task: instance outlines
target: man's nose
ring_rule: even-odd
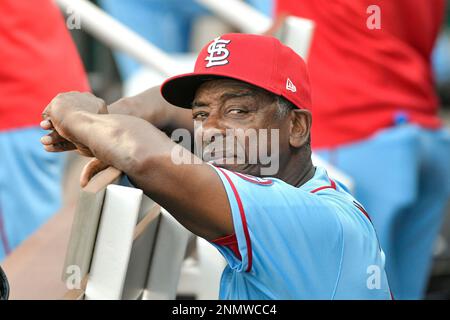
[[[200,131],[199,129],[198,132],[202,137],[202,142],[207,144],[215,141],[218,137],[222,137],[225,136],[226,129],[223,125],[220,119],[214,116],[209,116],[206,120],[201,123]]]
[[[201,131],[201,140],[205,146],[206,145],[209,144],[225,136],[224,132],[226,131],[219,128],[210,126],[208,127],[203,127]]]

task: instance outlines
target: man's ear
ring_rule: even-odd
[[[291,110],[290,117],[290,137],[289,141],[291,146],[296,148],[300,148],[307,142],[310,135],[311,126],[312,122],[312,118],[311,114],[308,110],[300,109]]]

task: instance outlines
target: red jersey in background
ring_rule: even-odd
[[[430,60],[430,56],[443,19],[445,6],[444,0],[278,0],[276,7],[276,14],[284,13],[313,20],[316,25],[308,60],[312,93],[313,113],[312,143],[315,148],[332,147],[366,138],[380,129],[392,126],[399,117],[425,127],[436,128],[441,124],[437,116],[438,102],[434,87]],[[370,5],[377,5],[380,9],[380,29],[371,29],[366,25],[371,13],[366,10]]]
[[[54,96],[61,92],[70,91],[88,91],[89,87],[86,75],[74,44],[59,10],[51,0],[35,0],[31,1],[13,0],[0,0],[0,130],[14,129],[29,126],[38,126],[41,119],[41,113]]]

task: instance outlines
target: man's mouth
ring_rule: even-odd
[[[239,159],[239,163],[243,163],[244,159],[245,160],[242,156],[240,157],[237,156],[234,150],[230,149],[216,149],[208,148],[208,145],[204,150],[202,155],[202,159],[206,162],[212,163],[215,164],[237,164]]]
[[[218,162],[222,160],[229,159],[235,159],[236,157],[234,154],[226,150],[216,150],[213,152],[212,153],[207,151],[203,152],[203,160],[207,162]]]

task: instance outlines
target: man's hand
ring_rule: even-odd
[[[97,114],[108,114],[105,102],[90,93],[69,92],[57,95],[45,109],[43,113],[44,120],[40,124],[43,129],[48,130],[53,130],[51,133],[41,138],[41,142],[44,146],[45,150],[49,152],[61,152],[65,151],[76,150],[82,155],[92,157],[92,152],[84,145],[76,141],[76,138],[71,133],[69,128],[71,116],[77,112],[87,112]]]
[[[46,119],[40,123],[41,128],[45,130],[54,130],[50,134],[46,135],[41,138],[41,142],[44,146],[44,149],[49,152],[61,152],[75,150],[78,148],[75,145],[58,134],[54,129],[52,124],[50,120]]]
[[[83,188],[87,185],[93,176],[109,167],[109,165],[101,161],[96,158],[94,158],[88,162],[84,167],[81,174],[80,179],[80,186]]]

